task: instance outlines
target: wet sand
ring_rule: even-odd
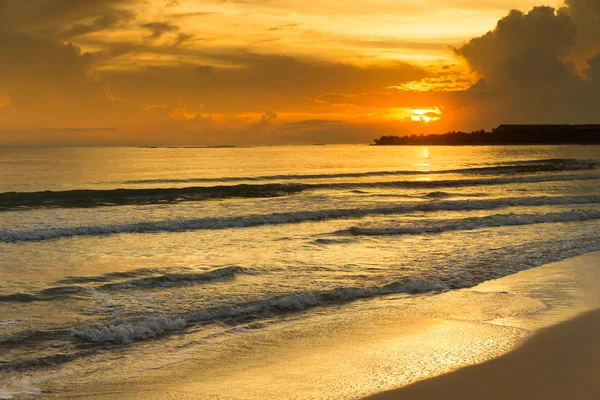
[[[515,350],[499,358],[477,365],[468,367],[396,390],[381,393],[367,398],[369,400],[448,399],[488,399],[538,400],[561,399],[595,400],[600,399],[600,343],[598,335],[600,331],[600,310],[596,310],[561,324],[542,330]]]

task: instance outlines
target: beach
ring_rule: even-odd
[[[499,358],[474,366],[467,367],[451,373],[416,383],[407,387],[367,397],[368,400],[391,400],[414,399],[424,400],[437,399],[522,399],[532,400],[569,399],[592,400],[600,398],[600,381],[598,377],[600,373],[600,348],[597,335],[600,328],[600,310],[595,310],[558,325],[541,330],[515,350]]]

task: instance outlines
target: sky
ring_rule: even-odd
[[[476,0],[347,0],[0,0],[0,145],[210,145],[239,144],[368,143],[378,136],[490,129],[502,123],[600,123],[600,0]]]

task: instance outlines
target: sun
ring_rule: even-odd
[[[442,113],[439,107],[432,107],[428,108],[404,108],[396,111],[396,116],[404,120],[427,123],[434,122],[440,120]]]

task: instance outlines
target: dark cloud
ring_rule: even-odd
[[[564,14],[569,15],[576,25],[578,30],[577,39],[577,52],[585,55],[595,54],[600,51],[600,1],[596,0],[565,0],[566,6],[559,11]]]
[[[0,36],[0,70],[4,77],[14,77],[18,76],[35,80],[42,79],[61,82],[79,79],[85,75],[94,60],[94,56],[89,53],[83,53],[80,48],[70,43],[66,44],[37,35],[28,35],[17,33],[4,32]]]
[[[62,36],[70,38],[72,37],[105,30],[111,28],[118,26],[129,20],[133,19],[134,15],[133,13],[125,10],[111,10],[106,12],[102,15],[97,17],[91,22],[76,23],[71,26],[64,29]]]
[[[186,13],[176,13],[170,14],[170,16],[178,18],[197,17],[202,17],[216,14],[216,12],[188,12]]]
[[[272,31],[274,31],[286,29],[293,28],[298,26],[299,25],[295,23],[291,23],[289,24],[284,24],[272,27],[267,30]]]
[[[107,71],[102,75],[119,93],[135,93],[139,96],[152,98],[169,92],[185,101],[194,99],[215,112],[253,112],[256,108],[256,104],[275,104],[281,110],[295,110],[299,107],[315,107],[314,99],[323,93],[332,92],[358,93],[380,89],[393,85],[420,79],[427,75],[426,70],[404,63],[394,63],[364,67],[348,64],[301,59],[278,55],[262,55],[244,52],[210,53],[206,50],[203,54],[217,65],[232,65],[224,68],[209,65],[179,65],[160,67],[149,67],[139,70]]]
[[[589,69],[588,71],[588,75],[592,83],[600,84],[600,53],[597,54],[597,55],[592,58],[588,60]]]
[[[577,28],[571,19],[564,13],[556,13],[552,7],[536,7],[526,14],[515,10],[499,21],[495,29],[483,36],[474,39],[456,50],[457,54],[465,58],[471,67],[486,79],[491,85],[507,85],[528,86],[545,85],[568,81],[575,77],[572,68],[563,61],[575,43]]]
[[[72,3],[65,1],[32,1],[27,3],[31,8],[31,14],[28,22],[18,27],[10,23],[0,24],[0,90],[10,100],[9,105],[3,108],[4,121],[17,125],[30,124],[43,125],[53,124],[58,125],[63,121],[73,120],[84,121],[91,115],[97,115],[100,109],[107,115],[111,110],[111,88],[97,76],[94,69],[100,59],[97,55],[83,51],[77,45],[62,40],[59,33],[65,31],[59,24],[54,31],[57,35],[46,34],[46,25],[36,19],[40,15],[47,15],[49,19],[67,17],[59,15],[61,10],[73,15],[95,15],[96,11],[110,9],[84,0],[72,6],[76,10],[66,10]],[[10,10],[15,12],[15,19],[25,20],[19,14],[23,2],[19,3],[8,0],[4,0],[0,5],[1,20],[7,20],[4,12]],[[81,4],[88,4],[95,12],[89,14],[78,11]],[[108,2],[103,5],[115,5],[118,1]]]
[[[196,66],[195,71],[201,74],[208,74],[213,72],[217,69],[213,66],[207,65],[199,65],[201,66]]]
[[[70,34],[79,35],[105,29],[132,20],[136,14],[129,8],[135,0],[33,0],[26,1],[18,0],[0,0],[0,30],[7,31],[35,32],[49,36],[65,37]]]
[[[194,36],[189,34],[183,33],[179,33],[173,45],[174,48],[180,46],[181,44],[194,38]]]
[[[171,24],[167,22],[153,22],[140,25],[141,27],[151,31],[150,39],[156,39],[160,38],[163,34],[178,31],[179,27],[175,25]]]
[[[455,50],[483,79],[466,92],[453,95],[453,102],[473,110],[467,123],[479,122],[486,128],[503,123],[600,123],[600,115],[597,111],[600,107],[600,88],[596,83],[600,69],[599,58],[593,57],[587,62],[585,70],[577,69],[570,60],[576,60],[584,42],[588,47],[600,46],[600,39],[595,32],[596,26],[589,21],[597,19],[600,1],[568,0],[567,6],[557,11],[549,7],[537,7],[526,13],[512,11],[498,23],[495,29]]]

